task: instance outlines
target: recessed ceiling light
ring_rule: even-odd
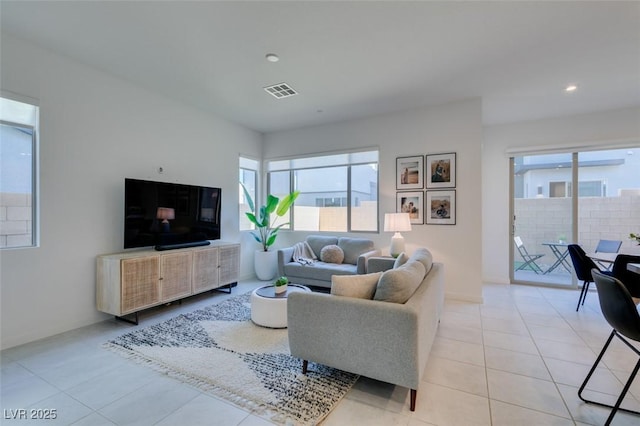
[[[577,85],[570,84],[572,85],[568,85],[565,89],[565,92],[572,92],[576,90],[577,90]]]
[[[266,60],[270,62],[274,63],[279,61],[279,56],[273,53],[269,53],[265,55]]]

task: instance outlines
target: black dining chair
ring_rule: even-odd
[[[584,250],[578,244],[570,244],[568,247],[568,251],[572,261],[577,278],[583,282],[582,288],[577,307],[576,312],[578,311],[580,306],[584,304],[590,283],[594,281],[591,274],[592,269],[600,270],[593,260],[587,256]]]
[[[610,275],[618,279],[628,290],[632,297],[640,298],[640,274],[628,270],[626,266],[630,263],[640,263],[640,255],[618,254],[613,264]]]
[[[596,285],[601,309],[606,320],[613,329],[602,350],[578,391],[579,398],[585,402],[613,408],[606,421],[605,426],[610,424],[618,410],[640,415],[640,412],[629,410],[620,406],[640,368],[640,352],[630,340],[640,343],[640,315],[626,287],[617,279],[594,268],[592,275]],[[622,340],[639,358],[632,372],[614,406],[583,398],[582,393],[614,337],[615,336]]]

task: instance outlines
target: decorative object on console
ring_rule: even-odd
[[[158,207],[156,216],[158,220],[162,220],[161,225],[162,232],[170,232],[170,224],[169,220],[175,220],[175,211],[173,208],[163,207]]]
[[[445,153],[447,154],[426,155],[426,175],[428,176],[427,180],[426,189],[456,188],[456,153]]]
[[[640,244],[640,234],[638,234],[630,233],[630,234],[629,238],[635,240],[639,246]]]
[[[288,278],[285,276],[281,276],[274,282],[275,292],[277,294],[282,293],[287,291],[287,286],[289,282]]]
[[[251,323],[250,292],[189,313],[180,315],[155,325],[132,331],[105,343],[104,347],[144,365],[166,373],[169,377],[179,380],[268,418],[273,422],[279,424],[316,425],[331,412],[358,379],[357,375],[319,364],[304,377],[300,373],[302,361],[290,355],[287,330],[261,327]]]
[[[384,230],[386,232],[395,232],[391,239],[390,251],[390,255],[395,258],[396,257],[405,250],[405,244],[404,239],[400,232],[411,231],[411,225],[409,213],[385,213]]]
[[[455,190],[449,190],[447,191],[426,191],[426,208],[427,212],[426,221],[427,224],[434,224],[455,225],[456,221],[456,205]]]
[[[267,203],[259,208],[258,217],[254,212],[256,211],[253,199],[248,191],[242,183],[241,184],[250,211],[245,213],[248,219],[256,226],[257,232],[251,232],[255,240],[262,245],[262,249],[255,252],[254,265],[257,277],[261,280],[270,280],[277,274],[277,257],[275,253],[267,255],[258,253],[265,253],[269,252],[269,248],[275,243],[279,230],[284,226],[289,225],[289,222],[281,223],[276,225],[277,217],[271,222],[271,214],[275,213],[279,217],[283,217],[294,203],[299,194],[299,191],[295,191],[287,195],[282,199],[270,194],[267,197]]]

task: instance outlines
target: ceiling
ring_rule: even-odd
[[[339,121],[481,97],[484,124],[488,125],[599,111],[640,105],[640,2],[551,2],[319,1],[312,2],[240,1],[229,2],[211,1],[78,1],[0,1],[1,30],[101,70],[263,133]],[[265,93],[263,87],[285,81],[300,94],[279,100]],[[266,53],[276,53],[281,59],[276,64],[265,60]],[[579,89],[569,94],[562,89],[572,82]]]

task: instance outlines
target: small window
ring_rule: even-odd
[[[0,97],[0,248],[10,248],[33,247],[38,245],[37,198],[37,126],[38,108],[34,105]]]
[[[239,182],[244,186],[254,202],[256,201],[258,168],[258,161],[243,157],[240,157],[239,166]],[[256,226],[250,222],[245,213],[251,211],[248,201],[242,188],[239,184],[239,228],[241,231],[246,230],[253,230]]]

